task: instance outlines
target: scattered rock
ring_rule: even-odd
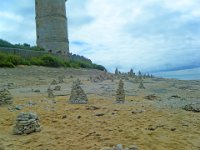
[[[78,80],[74,82],[72,87],[71,94],[69,99],[69,103],[74,104],[87,104],[88,100],[86,95],[82,88],[81,88],[80,84],[80,80],[78,78]]]
[[[14,89],[15,87],[14,88],[14,83],[8,83],[7,85],[8,89]]]
[[[26,106],[34,106],[38,103],[30,101],[28,102],[27,102]]]
[[[66,119],[67,117],[67,115],[62,116],[62,119]]]
[[[97,110],[101,108],[94,106],[88,106],[87,108],[86,106],[86,110]]]
[[[148,95],[144,97],[145,99],[150,100],[157,100],[159,98],[154,94],[150,94],[152,95]]]
[[[98,114],[94,115],[99,117],[101,116],[104,116],[106,114],[100,113]]]
[[[35,90],[34,91],[34,92],[39,93],[41,92],[39,91],[41,90],[37,89]]]
[[[200,112],[200,103],[194,103],[186,105],[183,109],[187,111],[198,112]]]
[[[145,110],[135,110],[131,112],[133,113],[131,114],[137,114],[145,112]]]
[[[28,134],[35,132],[40,132],[41,130],[40,123],[39,125],[39,120],[38,116],[34,113],[30,113],[31,112],[27,113],[20,113],[17,118],[16,121],[16,123],[13,129],[13,134],[17,135]]]
[[[3,105],[8,105],[12,104],[12,96],[10,92],[8,90],[4,89],[2,90],[0,90],[0,106]]]
[[[171,98],[175,98],[180,99],[181,97],[177,95],[172,95]]]
[[[77,119],[81,119],[81,116],[77,116]]]
[[[116,102],[119,103],[124,103],[125,101],[125,97],[124,84],[122,80],[120,80],[119,83],[118,88],[116,94]]]
[[[176,128],[172,128],[169,130],[173,131],[176,131]]]
[[[138,146],[132,145],[131,145],[125,148],[124,149],[122,144],[119,144],[113,147],[114,148],[108,147],[104,147],[100,150],[140,150],[136,147]]]
[[[127,148],[130,150],[140,150],[136,147],[138,146],[132,145],[131,145]]]
[[[101,150],[113,150],[113,148],[108,147],[105,147],[101,148]]]
[[[15,108],[16,110],[20,110],[23,109],[23,106],[19,105],[16,105]]]
[[[148,130],[153,131],[159,128],[163,128],[165,126],[163,125],[149,125],[149,127],[145,129]]]
[[[7,109],[11,112],[19,110],[22,110],[23,108],[23,106],[21,105],[17,105],[15,106],[10,107]]]
[[[117,144],[115,148],[113,149],[116,150],[123,150],[123,148],[122,144]]]

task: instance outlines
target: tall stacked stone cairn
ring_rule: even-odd
[[[3,105],[8,105],[12,104],[12,97],[11,93],[7,90],[5,89],[1,89],[0,92],[0,106]]]
[[[144,85],[142,80],[141,80],[138,88],[141,89],[145,89]]]
[[[118,76],[119,74],[118,68],[116,68],[115,71],[115,76]]]
[[[84,91],[81,87],[80,85],[80,81],[78,78],[77,81],[73,82],[71,93],[69,100],[69,103],[74,104],[87,104],[88,100],[88,99]]]
[[[132,68],[129,73],[128,73],[131,78],[135,77],[135,74]]]
[[[120,80],[119,83],[118,88],[116,92],[116,103],[124,103],[125,101],[125,97],[124,84],[122,80]]]
[[[16,135],[30,134],[34,132],[39,132],[41,131],[41,127],[39,123],[39,119],[37,115],[37,114],[29,112],[27,113],[23,113],[23,112],[21,113],[17,116],[16,123],[13,129],[13,134]]]

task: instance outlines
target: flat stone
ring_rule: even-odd
[[[101,148],[101,150],[113,150],[113,148],[108,147],[105,147]]]
[[[130,149],[128,150],[140,150],[136,147],[138,146],[132,145],[131,144],[128,148]]]

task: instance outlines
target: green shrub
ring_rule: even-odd
[[[93,66],[94,70],[95,69],[103,71],[106,71],[106,68],[104,66],[95,64]]]
[[[31,65],[31,61],[23,58],[21,60],[21,65],[27,65],[27,66]]]
[[[2,62],[0,62],[0,67],[14,68],[16,66],[10,62],[6,61]]]
[[[74,68],[81,68],[96,69],[104,71],[105,69],[103,66],[94,64],[92,62],[83,60],[84,59],[78,60],[63,60],[55,56],[51,55],[44,55],[40,57],[24,58],[21,56],[13,54],[5,53],[1,53],[0,51],[0,67],[8,67],[12,68],[18,65],[33,65],[40,66],[57,67]]]
[[[9,54],[7,58],[8,59],[8,63],[9,62],[16,66],[21,64],[22,60],[21,56],[15,55],[11,55]]]
[[[12,45],[12,44],[4,40],[0,39],[0,47],[11,47]]]
[[[62,61],[55,57],[50,55],[43,55],[41,58],[42,62],[44,66],[55,67],[59,67],[64,66],[64,63]]]
[[[35,57],[33,57],[30,59],[30,63],[31,65],[42,66],[43,65],[43,61],[39,58]]]

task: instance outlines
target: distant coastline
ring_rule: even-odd
[[[197,68],[189,69],[188,69],[173,71],[159,72],[153,74],[156,76],[166,78],[170,78],[182,80],[200,80],[200,67]]]

